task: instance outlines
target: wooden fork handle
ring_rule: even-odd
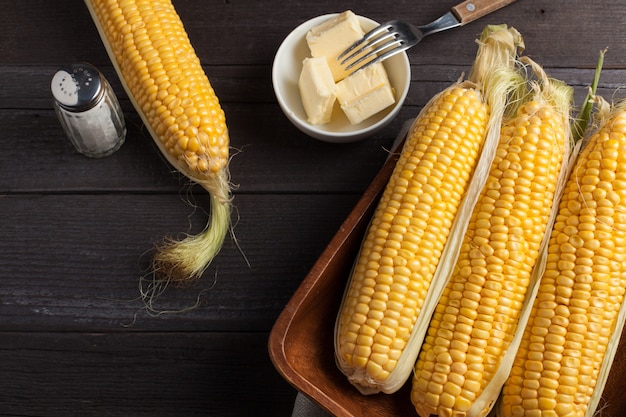
[[[462,25],[472,22],[486,15],[514,2],[516,0],[467,0],[455,6],[451,9]]]

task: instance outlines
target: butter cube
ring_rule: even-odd
[[[395,98],[393,89],[390,84],[386,71],[382,63],[376,63],[356,72],[348,77],[337,83],[337,99],[342,109],[352,124],[357,124],[391,105],[395,103]]]
[[[302,101],[309,123],[314,124],[324,124],[331,121],[331,116],[336,97],[336,85],[325,57],[318,57],[316,58],[305,58],[303,62],[303,68],[299,78],[299,88]]]
[[[358,18],[352,11],[347,10],[311,29],[306,36],[306,40],[313,57],[326,57],[335,82],[345,78],[348,74],[343,69],[336,58],[347,48],[355,42],[363,37],[364,32],[360,25]]]

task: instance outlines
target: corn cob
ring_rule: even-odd
[[[169,280],[180,282],[199,277],[220,249],[230,226],[230,188],[228,175],[229,139],[223,110],[193,48],[177,13],[169,0],[85,0],[109,55],[127,93],[148,130],[166,159],[178,170],[211,193],[211,219],[205,230],[197,236],[189,236],[181,241],[172,240],[159,247],[154,258],[154,270]]]
[[[454,245],[446,245],[452,228],[464,227],[463,222],[455,222],[455,216],[473,203],[464,196],[476,194],[481,185],[473,185],[477,192],[469,192],[467,188],[478,181],[471,181],[482,147],[489,151],[497,138],[504,94],[489,77],[491,69],[512,64],[522,40],[517,31],[500,27],[488,27],[484,32],[470,80],[451,86],[433,98],[418,115],[408,135],[400,157],[378,205],[361,247],[346,289],[335,327],[335,356],[339,368],[362,393],[369,394],[381,391],[388,393],[396,391],[409,377],[423,337],[420,322],[430,315],[427,301],[432,290],[430,283],[436,273],[445,275],[446,259],[455,253]],[[490,153],[485,151],[483,164],[489,164]],[[494,64],[490,66],[484,65],[485,60]],[[488,92],[484,97],[481,88]]]
[[[487,180],[472,214],[456,265],[434,313],[413,374],[411,399],[420,417],[434,415],[459,417],[485,415],[497,399],[504,378],[496,379],[496,374],[508,373],[508,366],[503,359],[513,340],[531,282],[532,272],[539,257],[541,246],[552,219],[551,213],[570,148],[569,113],[572,96],[572,88],[548,78],[540,68],[529,60],[540,79],[534,86],[532,97],[519,106],[517,114],[504,120],[499,143]]]
[[[624,324],[624,294],[626,284],[626,103],[622,103],[612,112],[603,109],[599,129],[592,135],[577,159],[565,188],[549,243],[547,263],[525,332],[509,377],[504,385],[498,416],[568,417],[593,416]]]

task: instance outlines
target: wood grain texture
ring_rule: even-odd
[[[248,415],[267,416],[290,415],[295,395],[284,380],[278,376],[264,353],[267,337],[264,333],[187,332],[183,333],[86,333],[46,332],[42,333],[4,332],[0,340],[0,372],[12,379],[0,391],[1,416],[7,416],[148,416],[226,416],[237,417]],[[237,369],[246,369],[245,373],[232,371]]]
[[[160,308],[176,310],[190,306],[204,288],[199,307],[177,314],[149,315],[138,298],[139,279],[147,267],[151,246],[162,236],[200,230],[206,221],[207,195],[174,172],[159,154],[124,93],[82,0],[0,0],[0,158],[0,374],[0,416],[284,416],[289,417],[296,390],[274,370],[267,349],[268,336],[277,318],[383,164],[401,126],[433,96],[469,70],[476,50],[475,39],[486,23],[506,23],[523,32],[527,53],[547,68],[547,73],[572,85],[579,105],[592,78],[599,50],[609,47],[598,93],[608,99],[624,94],[616,89],[626,84],[626,9],[619,0],[597,3],[580,0],[520,0],[480,21],[427,38],[409,53],[412,70],[411,89],[401,113],[394,122],[367,141],[342,145],[325,144],[309,138],[292,126],[281,112],[273,94],[270,75],[274,53],[288,32],[310,17],[349,9],[382,22],[399,18],[418,24],[430,22],[455,5],[455,0],[435,1],[395,0],[392,7],[386,1],[330,1],[173,0],[225,110],[233,144],[232,179],[235,184],[235,232],[239,247],[231,240],[194,288],[172,288],[160,299]],[[52,107],[49,83],[58,66],[80,60],[90,61],[104,72],[120,99],[129,127],[126,144],[111,157],[95,160],[79,155],[64,136]],[[622,388],[626,348],[621,347],[606,395],[606,416],[619,417],[626,406]]]
[[[321,195],[237,195],[235,202],[240,219],[234,230],[239,247],[230,239],[202,279],[194,288],[168,292],[157,305],[160,310],[179,310],[194,304],[200,290],[211,288],[202,295],[200,308],[168,317],[167,321],[155,320],[143,311],[138,289],[139,280],[148,267],[149,253],[154,243],[164,236],[198,231],[205,225],[206,217],[200,207],[194,215],[193,208],[177,194],[114,194],[92,195],[21,195],[0,197],[0,275],[2,282],[0,289],[0,330],[46,330],[52,325],[60,329],[114,331],[160,330],[163,324],[175,329],[212,331],[269,331],[275,318],[341,223],[341,214],[347,215],[358,197],[337,194]],[[193,199],[201,207],[208,197],[199,195]],[[125,328],[132,321],[134,326]]]

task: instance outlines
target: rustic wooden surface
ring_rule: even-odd
[[[0,0],[0,293],[0,416],[290,416],[296,391],[278,375],[267,354],[267,338],[276,318],[385,160],[389,148],[404,121],[414,116],[429,98],[469,69],[476,50],[474,40],[485,23],[508,23],[524,34],[528,54],[544,66],[550,74],[575,86],[578,105],[586,92],[600,50],[609,47],[599,93],[609,99],[626,81],[626,9],[620,0],[597,2],[578,0],[521,0],[476,23],[427,38],[409,53],[412,65],[412,83],[407,101],[396,121],[367,141],[343,145],[326,144],[307,137],[291,126],[278,107],[270,84],[272,57],[284,36],[301,22],[316,15],[350,9],[379,21],[401,18],[416,23],[427,23],[454,5],[455,1],[266,1],[232,0],[221,1],[179,0],[174,2],[225,110],[235,153],[230,167],[235,184],[236,238],[245,258],[231,239],[195,288],[170,290],[158,301],[160,310],[179,310],[193,305],[200,294],[198,307],[176,314],[151,315],[143,308],[138,289],[140,277],[145,273],[152,245],[163,236],[201,230],[206,219],[207,196],[173,172],[156,150],[120,85],[82,0]],[[78,154],[64,136],[52,108],[49,83],[58,66],[78,60],[90,61],[105,73],[120,98],[129,128],[126,144],[113,156],[95,161]],[[608,400],[609,404],[622,401],[618,390]]]

